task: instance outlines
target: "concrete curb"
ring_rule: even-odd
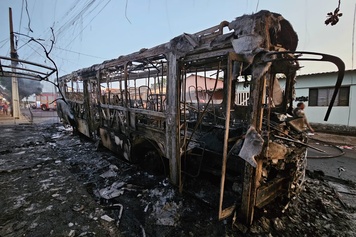
[[[10,116],[5,115],[1,114],[0,117],[0,126],[3,125],[14,125],[25,124],[29,124],[30,122],[30,120],[21,114],[19,118],[20,119],[16,119]]]
[[[326,133],[316,132],[314,135],[308,136],[312,139],[320,140],[321,141],[335,145],[340,146],[348,146],[352,147],[356,146],[356,136],[352,136],[335,134]]]

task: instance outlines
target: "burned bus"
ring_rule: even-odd
[[[290,116],[293,106],[295,82],[300,60],[327,61],[335,64],[339,70],[333,99],[328,109],[325,119],[329,116],[333,102],[343,79],[344,65],[340,59],[334,56],[317,53],[296,51],[298,38],[290,23],[279,14],[266,11],[261,11],[255,14],[241,16],[230,22],[224,21],[214,27],[192,34],[185,33],[166,43],[85,68],[59,78],[59,84],[63,94],[75,117],[78,131],[120,155],[129,162],[141,162],[146,159],[146,166],[163,168],[169,177],[170,181],[182,191],[190,188],[189,182],[199,177],[217,177],[218,181],[215,203],[221,220],[235,213],[237,219],[248,224],[252,223],[255,211],[264,207],[277,198],[289,200],[301,190],[305,174],[306,162],[307,137],[303,129],[303,119],[295,119]],[[250,88],[249,95],[242,101],[241,96],[236,89],[239,82]]]

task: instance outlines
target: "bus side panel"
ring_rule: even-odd
[[[126,160],[130,161],[131,155],[131,144],[129,140],[124,135],[120,134],[115,134],[111,132],[104,128],[100,128],[99,130],[101,141],[103,145],[104,146],[110,150],[118,154],[123,156]]]
[[[88,137],[91,137],[90,134],[88,122],[86,120],[78,118],[76,118],[77,120],[77,125],[78,131]]]

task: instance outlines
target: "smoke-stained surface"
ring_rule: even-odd
[[[34,94],[37,95],[42,93],[43,86],[40,81],[31,80],[27,79],[19,78],[18,80],[19,94],[20,100],[21,100]],[[11,83],[12,81],[10,77],[1,77],[0,80],[0,84],[8,90],[8,93],[3,95],[7,100],[11,100]]]

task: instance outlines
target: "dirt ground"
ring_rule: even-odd
[[[154,175],[134,165],[129,164],[118,158],[112,153],[81,137],[72,135],[71,131],[58,124],[14,125],[1,126],[0,143],[0,236],[138,236],[356,236],[356,206],[354,202],[356,194],[356,186],[353,182],[325,176],[320,171],[309,172],[305,184],[305,190],[284,210],[276,203],[256,212],[255,222],[250,228],[240,224],[232,225],[232,217],[224,221],[217,221],[217,203],[207,202],[219,186],[212,183],[210,193],[201,190],[198,196],[187,192],[180,194],[176,188],[170,184],[165,176]]]

